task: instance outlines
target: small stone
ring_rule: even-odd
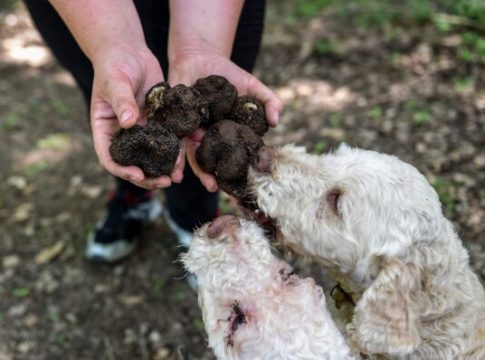
[[[20,317],[22,316],[26,313],[27,309],[27,305],[22,303],[13,306],[8,309],[7,314],[10,317]]]
[[[2,263],[4,268],[13,268],[18,266],[20,262],[20,260],[19,256],[15,255],[10,255],[3,257]]]

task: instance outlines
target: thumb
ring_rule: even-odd
[[[122,128],[129,128],[135,125],[139,116],[140,111],[135,98],[134,90],[129,82],[123,81],[115,82],[113,81],[108,83],[107,87],[105,89],[105,93],[107,100],[110,104]]]

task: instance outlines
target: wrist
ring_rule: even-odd
[[[209,56],[221,57],[227,59],[230,57],[230,51],[215,45],[202,39],[190,39],[192,40],[174,41],[170,41],[168,49],[168,56],[169,64],[176,64],[199,59]]]

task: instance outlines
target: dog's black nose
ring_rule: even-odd
[[[253,166],[256,171],[263,172],[270,172],[271,170],[271,164],[273,159],[276,152],[276,149],[272,147],[264,146],[258,150],[258,151],[253,161]]]

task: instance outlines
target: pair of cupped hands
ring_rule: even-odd
[[[112,160],[109,149],[114,132],[121,127],[126,129],[138,124],[144,124],[143,109],[146,92],[155,84],[165,79],[158,61],[148,48],[140,48],[125,46],[105,54],[94,63],[94,78],[91,105],[91,125],[95,150],[101,165],[113,175],[131,182],[137,186],[151,190],[168,187],[173,183],[182,182],[186,158],[195,174],[207,190],[212,192],[218,189],[214,176],[203,172],[196,162],[195,155],[204,133],[202,129],[198,129],[192,136],[182,139],[182,146],[173,171],[170,175],[153,178],[146,178],[141,169],[135,166],[121,166]],[[272,91],[256,78],[232,62],[225,56],[214,51],[188,50],[177,57],[176,61],[169,66],[168,82],[173,86],[177,84],[193,85],[197,79],[214,74],[224,76],[237,88],[239,95],[252,95],[264,103],[268,124],[273,127],[277,125],[282,107],[282,103]]]

